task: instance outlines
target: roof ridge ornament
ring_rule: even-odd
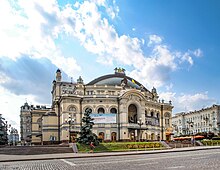
[[[118,67],[120,68],[115,67],[117,68],[114,69],[116,75],[117,74],[124,74],[125,76],[125,71],[127,71],[123,68]]]

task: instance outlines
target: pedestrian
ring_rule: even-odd
[[[94,151],[95,146],[94,145],[92,141],[90,144],[90,153],[93,153]]]

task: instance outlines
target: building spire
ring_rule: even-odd
[[[57,82],[61,82],[62,78],[61,72],[60,69],[57,69],[56,74],[56,80]]]

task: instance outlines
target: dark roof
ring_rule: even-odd
[[[95,79],[88,83],[87,85],[114,85],[112,86],[116,85],[120,86],[122,81],[125,79],[127,80],[127,86],[132,87],[138,89],[142,89],[146,91],[147,91],[151,92],[145,88],[142,84],[132,78],[125,75],[126,74],[114,73],[116,74],[111,74],[102,76]]]
[[[62,72],[61,71],[60,69],[57,69],[56,73],[58,72]]]

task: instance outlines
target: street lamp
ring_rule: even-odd
[[[142,118],[139,118],[138,122],[137,120],[137,123],[140,127],[139,140],[140,142],[141,138],[141,127],[143,124]]]
[[[69,124],[69,144],[71,141],[71,126],[73,122],[74,124],[75,119],[70,116],[72,115],[69,115],[68,119],[65,119],[65,122]]]
[[[189,125],[190,126],[189,129],[192,128],[192,138],[193,136],[192,140],[193,138],[192,142],[194,146],[195,145],[194,132],[193,133],[194,122],[190,121],[187,121],[187,122]]]

